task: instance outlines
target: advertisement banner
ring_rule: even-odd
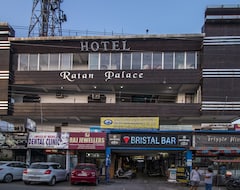
[[[106,146],[106,133],[100,132],[92,132],[94,133],[88,132],[79,132],[77,133],[70,133],[69,138],[69,149],[79,149],[96,150],[105,150]]]
[[[0,133],[0,148],[3,149],[26,149],[27,141],[27,133]]]
[[[195,136],[195,147],[239,147],[240,139],[240,135],[232,134],[200,134]]]
[[[190,147],[192,143],[192,136],[190,135],[164,134],[129,134],[125,133],[127,134],[108,134],[108,145],[111,146],[118,146],[129,147],[127,146],[136,147],[149,147],[153,148],[168,147]]]
[[[107,128],[124,129],[159,129],[159,117],[102,117],[101,120],[101,128]]]
[[[27,147],[29,148],[48,149],[68,149],[69,137],[69,133],[47,132],[30,132],[29,134]]]

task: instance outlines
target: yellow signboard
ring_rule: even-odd
[[[101,120],[101,128],[127,129],[159,129],[159,117],[102,117]]]

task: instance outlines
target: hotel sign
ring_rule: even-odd
[[[123,129],[159,129],[159,117],[101,117],[101,128],[106,128]]]
[[[81,150],[85,149],[90,150],[105,150],[106,138],[106,133],[100,132],[99,133],[97,132],[92,133],[88,132],[81,132],[77,133],[70,133],[69,142],[69,149],[81,149]]]
[[[106,71],[104,74],[104,81],[107,82],[114,79],[116,80],[121,79],[133,80],[136,79],[142,79],[144,78],[144,74],[143,72],[125,71]],[[66,80],[70,82],[74,82],[77,80],[90,80],[94,79],[94,75],[93,73],[75,72],[65,71],[63,71],[59,73],[59,76],[64,80]]]
[[[130,146],[139,147],[149,147],[153,148],[166,147],[190,147],[192,143],[192,139],[191,135],[187,135],[165,134],[144,134],[140,133],[142,134],[108,134],[108,145],[111,146],[121,146],[126,147]]]
[[[130,47],[128,47],[127,42],[126,40],[105,40],[101,41],[81,41],[80,44],[80,50],[83,51],[87,52],[90,51],[96,52],[101,50],[102,51],[129,51],[130,49]]]

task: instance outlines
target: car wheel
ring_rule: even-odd
[[[49,183],[49,185],[54,186],[56,183],[56,178],[57,177],[53,176]]]
[[[24,182],[25,185],[29,185],[31,183],[28,181],[24,181]]]
[[[8,183],[12,182],[13,180],[13,176],[10,174],[6,174],[4,177],[3,182]]]
[[[69,181],[69,173],[68,175],[67,173],[66,178],[66,179],[64,180]]]
[[[100,179],[96,178],[96,181],[94,185],[97,186],[99,184],[99,180]]]

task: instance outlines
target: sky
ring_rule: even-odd
[[[103,34],[107,33],[130,34],[146,34],[146,30],[148,30],[148,34],[184,34],[201,33],[201,28],[204,23],[204,13],[207,6],[224,5],[240,5],[240,0],[84,0],[63,0],[61,7],[67,17],[67,22],[62,23],[62,28],[64,32],[69,31],[73,35],[82,34],[85,32],[89,34],[92,32],[97,32]],[[32,12],[33,0],[0,0],[0,22],[6,22],[14,28],[16,32],[16,36],[27,36],[28,30],[30,23]]]

